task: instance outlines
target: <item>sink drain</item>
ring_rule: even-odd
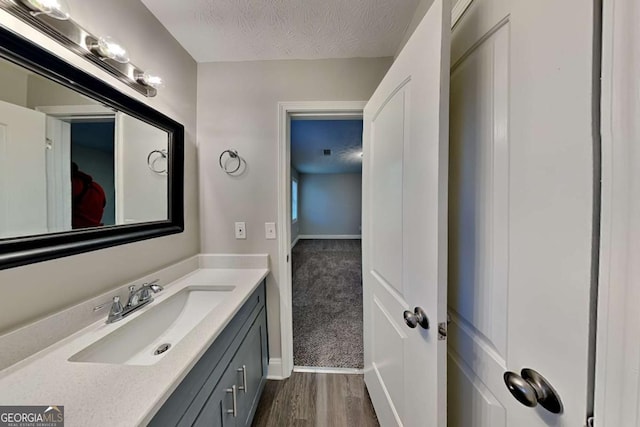
[[[154,355],[159,355],[167,351],[171,346],[171,344],[167,343],[161,345],[154,351]]]

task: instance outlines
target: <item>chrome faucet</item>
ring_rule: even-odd
[[[157,293],[163,290],[163,286],[158,285],[159,278],[153,281],[142,285],[137,290],[135,285],[129,286],[129,296],[126,304],[123,308],[119,296],[114,296],[109,315],[106,323],[112,323],[122,319],[133,312],[153,301],[153,298],[150,292]]]

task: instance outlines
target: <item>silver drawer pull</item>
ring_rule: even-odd
[[[243,384],[242,386],[238,387],[238,389],[244,391],[245,395],[247,392],[247,374],[246,365],[241,366],[243,367],[237,369],[237,372],[242,372]]]
[[[231,407],[234,409],[229,409],[225,412],[228,414],[232,414],[234,416],[232,417],[237,417],[237,392],[236,385],[233,385],[232,388],[226,389],[226,392],[232,394],[232,402],[233,406]]]

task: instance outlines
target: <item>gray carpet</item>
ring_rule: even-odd
[[[355,368],[363,368],[362,305],[361,240],[300,240],[292,250],[294,365],[301,366]]]

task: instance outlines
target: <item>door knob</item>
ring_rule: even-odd
[[[419,307],[416,307],[413,312],[406,310],[404,312],[404,318],[406,325],[410,327],[410,328],[414,328],[418,325],[425,329],[429,329],[429,321],[427,316],[423,309]]]
[[[563,407],[559,396],[550,384],[544,377],[534,370],[530,369],[523,369],[520,376],[513,372],[506,372],[503,377],[504,381],[512,395],[522,404],[529,407],[535,407],[539,404],[548,411],[555,414],[559,414],[563,412]]]

